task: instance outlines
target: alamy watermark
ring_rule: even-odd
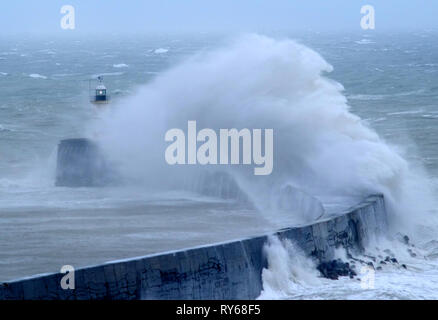
[[[373,6],[371,5],[365,5],[361,7],[360,13],[364,15],[361,19],[360,24],[361,28],[364,30],[370,30],[368,29],[374,30],[375,28],[375,10]]]
[[[363,30],[375,30],[375,11],[374,6],[370,5],[362,5],[360,12],[363,16],[360,21],[360,25]],[[71,5],[62,5],[60,12],[63,15],[60,21],[60,25],[62,29],[67,30],[74,30],[76,25],[75,24],[75,8]]]
[[[272,173],[273,167],[273,129],[264,129],[264,141],[262,141],[262,129],[253,129],[252,132],[246,128],[240,130],[234,129],[219,129],[219,158],[218,155],[218,136],[213,129],[206,128],[197,132],[196,125],[196,121],[188,121],[187,136],[187,144],[186,141],[186,135],[183,130],[175,128],[167,131],[165,135],[165,141],[172,142],[167,148],[165,152],[165,159],[168,164],[173,165],[178,164],[182,165],[187,164],[216,165],[218,164],[225,165],[229,164],[234,165],[242,164],[247,165],[255,164],[254,175],[268,175]],[[241,147],[240,142],[242,139],[242,154],[240,154]],[[197,148],[198,142],[204,143]],[[229,149],[230,151],[231,161],[229,161]],[[262,153],[262,146],[264,149]]]
[[[60,273],[65,274],[61,279],[60,285],[62,289],[67,290],[74,290],[75,288],[75,270],[73,266],[69,265],[65,265],[61,267],[60,272]]]
[[[74,30],[76,26],[75,21],[76,16],[75,13],[75,8],[71,5],[62,5],[60,12],[63,15],[60,21],[60,25],[62,29],[67,30]],[[360,12],[363,16],[360,21],[360,25],[363,30],[375,30],[375,11],[374,6],[370,5],[362,5]]]
[[[369,266],[362,266],[360,271],[361,277],[362,275],[360,283],[361,287],[361,288],[366,290],[369,289],[374,289],[375,287],[375,271],[373,267]]]
[[[75,8],[71,5],[65,5],[61,7],[60,13],[63,14],[63,15],[60,21],[60,25],[62,29],[66,30],[71,29],[69,30],[74,30],[75,28]]]

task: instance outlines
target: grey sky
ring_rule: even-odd
[[[360,31],[361,5],[372,4],[376,11],[376,31],[394,29],[402,30],[425,29],[438,29],[438,0],[376,0],[372,1],[362,0],[19,0],[11,1],[1,0],[0,9],[0,34],[10,34],[27,32],[40,33],[55,33],[60,32],[79,33],[99,33],[103,32],[134,33],[197,32],[250,32],[307,30],[322,31],[335,31],[339,30]],[[67,4],[74,5],[76,12],[76,29],[68,31],[60,29],[61,7]]]

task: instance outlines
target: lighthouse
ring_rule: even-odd
[[[115,183],[117,179],[116,174],[112,169],[106,160],[97,143],[91,139],[87,138],[69,138],[61,140],[58,145],[57,156],[56,176],[55,185],[62,187],[94,187],[103,186],[108,184]],[[105,85],[104,85],[102,76],[97,76],[98,85],[92,91],[91,80],[89,80],[89,88],[90,102],[98,106],[109,103],[110,99]]]
[[[94,93],[91,97],[90,101],[95,104],[104,104],[109,103],[110,98],[108,94],[107,93],[107,89],[103,82],[103,78],[102,76],[98,76],[98,78],[97,78],[99,82],[95,89]]]

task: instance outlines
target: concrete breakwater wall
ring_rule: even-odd
[[[263,250],[269,235],[255,237],[172,252],[162,253],[108,263],[96,266],[86,267],[75,271],[75,289],[62,289],[61,280],[64,274],[56,273],[0,284],[0,299],[159,299],[253,299],[260,295],[262,288],[261,271],[268,266]],[[371,239],[385,233],[387,229],[387,217],[383,196],[376,195],[369,197],[358,205],[336,216],[328,217],[310,225],[286,228],[273,233],[282,239],[290,239],[303,249],[305,253],[321,261],[327,261],[334,258],[334,249],[342,246],[351,252],[360,253]]]

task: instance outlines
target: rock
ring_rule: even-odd
[[[368,262],[367,264],[368,266],[374,268],[372,269],[376,269],[374,267],[374,264],[371,262]]]
[[[366,257],[370,259],[374,262],[376,262],[376,258],[372,256],[367,255],[363,255]]]
[[[406,235],[404,235],[403,238],[403,242],[408,245],[410,240],[408,236]]]
[[[408,249],[408,251],[411,257],[415,257],[418,255],[411,250],[412,249]]]
[[[365,261],[361,259],[357,258],[354,257],[350,255],[350,257],[352,260],[361,264],[365,264]]]
[[[382,268],[380,265],[379,268],[378,266],[376,270],[380,270],[378,271],[382,270]]]
[[[407,269],[407,266],[404,264],[400,265],[405,269]]]
[[[389,260],[393,263],[398,263],[397,259],[396,258],[392,258]]]
[[[345,263],[343,262],[339,259],[335,260],[333,260],[320,263],[317,267],[318,271],[319,270],[323,277],[334,280],[337,280],[339,276],[348,276],[352,278],[357,275],[355,271],[351,268],[349,263]]]
[[[382,260],[381,262],[380,260],[380,264],[386,265],[386,262]]]

